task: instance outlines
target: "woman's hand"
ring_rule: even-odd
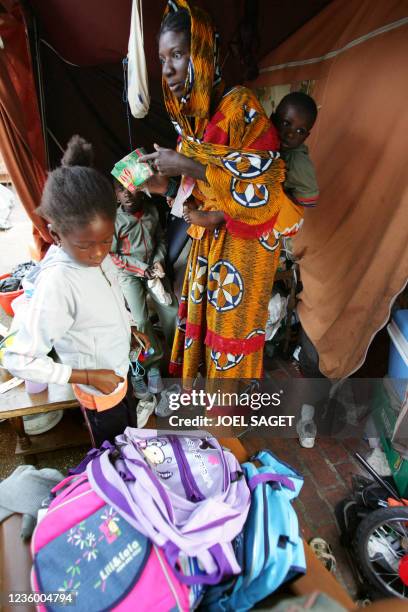
[[[154,167],[160,176],[179,176],[183,174],[185,164],[184,160],[188,159],[183,155],[171,149],[163,148],[156,144],[153,146],[157,152],[145,155],[139,158],[139,162],[151,162]]]
[[[201,180],[205,180],[205,166],[182,154],[171,149],[163,148],[156,144],[154,144],[155,152],[138,158],[140,162],[152,162],[157,171],[160,176],[176,176],[185,175],[193,178],[197,178]]]
[[[147,188],[150,193],[160,194],[161,195],[165,195],[168,189],[169,183],[168,177],[155,173],[145,182],[141,185],[137,191],[143,191],[144,188]]]
[[[95,388],[104,394],[109,394],[113,393],[116,389],[118,385],[124,381],[123,377],[119,376],[112,370],[102,369],[97,370],[87,370],[87,381],[89,385]]]

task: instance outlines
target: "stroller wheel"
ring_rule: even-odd
[[[408,599],[408,507],[393,507],[376,510],[367,515],[358,526],[353,543],[360,570],[371,586],[386,596]]]

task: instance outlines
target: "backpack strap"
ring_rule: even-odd
[[[54,494],[65,487],[66,487],[71,483],[73,479],[77,478],[77,474],[72,474],[61,481],[51,489],[51,494]]]
[[[291,466],[278,458],[268,449],[262,449],[253,457],[251,457],[251,461],[256,461],[260,462],[263,466],[272,467],[277,472],[285,474],[291,478],[300,479],[303,481],[303,476]]]
[[[265,473],[259,473],[250,478],[248,482],[248,485],[252,493],[256,487],[260,484],[268,482],[275,482],[280,484],[284,486],[292,491],[296,490],[295,486],[292,480],[287,476],[280,474],[269,473],[263,472]]]
[[[116,447],[108,441],[104,441],[100,448],[93,448],[87,453],[82,461],[75,467],[68,470],[69,476],[74,476],[80,474],[84,472],[86,467],[90,461],[99,456],[107,450],[111,453],[115,451]]]
[[[268,449],[263,449],[257,453],[257,455],[251,459],[259,462],[263,466],[258,470],[262,473],[264,471],[268,472],[270,471],[276,474],[288,477],[294,486],[294,490],[291,486],[286,490],[290,490],[293,498],[298,495],[303,485],[304,479],[302,475],[291,466],[278,458]]]
[[[115,507],[129,521],[133,524],[132,521],[135,516],[135,507],[132,501],[124,481],[136,479],[121,461],[120,471],[116,469],[109,460],[109,451],[105,451],[99,454],[90,461],[87,467],[87,473],[92,487],[101,498]],[[174,521],[173,511],[167,494],[162,484],[157,479],[144,461],[134,458],[127,457],[120,450],[120,455],[126,458],[126,460],[137,466],[145,472],[147,476],[152,482],[152,487],[156,488],[167,510],[170,520]]]

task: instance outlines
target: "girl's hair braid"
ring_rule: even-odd
[[[116,203],[112,185],[101,173],[92,167],[93,157],[92,145],[76,134],[69,141],[61,162],[61,166],[49,173],[42,196],[41,203],[36,212],[42,217],[51,222],[56,230],[63,234],[69,232],[73,227],[86,226],[97,216],[103,216],[114,221],[116,214]]]

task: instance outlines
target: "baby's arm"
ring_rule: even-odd
[[[186,222],[202,227],[209,229],[215,229],[219,225],[225,223],[224,213],[220,211],[212,211],[192,210],[184,206],[183,213],[183,217]]]
[[[287,196],[297,205],[305,207],[314,207],[317,203],[319,195],[319,190],[314,166],[308,154],[302,151],[294,151],[290,160],[287,166],[287,172],[286,179],[284,183],[284,190]]]

